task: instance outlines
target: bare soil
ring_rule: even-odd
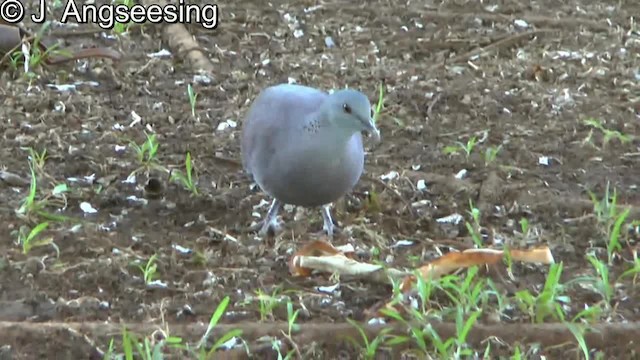
[[[19,70],[6,69],[0,76],[0,167],[29,179],[27,146],[49,154],[39,181],[40,190],[48,191],[63,181],[72,189],[62,213],[74,221],[50,224],[48,231],[60,252],[47,245],[23,255],[15,236],[22,225],[35,226],[14,214],[29,188],[0,181],[0,320],[8,322],[85,322],[181,324],[206,323],[223,297],[232,297],[224,323],[286,321],[286,308],[280,305],[267,319],[260,319],[259,302],[247,300],[259,290],[269,294],[294,290],[290,297],[304,324],[365,320],[365,310],[390,298],[391,287],[358,281],[342,282],[338,293],[321,293],[315,288],[336,283],[326,274],[302,279],[290,277],[286,261],[323,226],[319,211],[283,212],[286,231],[274,239],[260,240],[247,228],[266,212],[265,195],[254,189],[239,167],[239,134],[249,101],[265,86],[290,80],[326,89],[348,86],[364,90],[374,103],[380,82],[386,85],[385,109],[379,121],[383,141],[374,147],[369,141],[365,174],[353,192],[334,205],[334,217],[345,232],[331,241],[336,245],[352,244],[363,257],[388,261],[396,267],[422,265],[442,252],[471,245],[465,225],[445,226],[435,220],[458,212],[469,220],[469,199],[482,210],[481,223],[496,243],[520,247],[549,245],[556,261],[564,264],[562,282],[594,271],[584,255],[592,253],[606,259],[604,227],[595,218],[588,190],[602,198],[607,182],[618,190],[618,203],[632,207],[631,220],[638,219],[640,165],[637,139],[624,143],[614,138],[604,146],[603,132],[583,123],[595,118],[608,128],[634,137],[640,129],[640,31],[632,20],[640,11],[634,1],[451,1],[437,2],[363,1],[321,3],[300,1],[220,2],[220,25],[215,31],[187,25],[218,71],[210,84],[194,81],[194,73],[179,54],[160,59],[147,56],[168,47],[161,42],[161,25],[135,26],[127,36],[109,38],[89,24],[74,28],[53,26],[53,33],[77,33],[56,36],[70,49],[109,45],[125,54],[121,62],[93,59],[36,69],[37,78],[29,82]],[[93,335],[53,330],[36,335],[6,330],[0,338],[1,359],[83,359],[106,348],[111,337],[119,339],[120,333]],[[129,141],[141,144],[150,128],[159,139],[158,162],[182,170],[186,151],[192,153],[200,195],[196,197],[161,173],[153,174],[164,186],[158,197],[145,192],[147,177],[140,175],[133,184],[124,181],[139,165]],[[639,288],[629,279],[618,284],[605,322],[640,321]],[[515,280],[494,279],[507,294],[525,288],[539,292],[549,267],[515,266]],[[298,345],[303,358],[356,358],[360,350],[346,345],[329,346],[316,338]],[[589,288],[569,287],[569,317],[603,300]],[[612,280],[629,267],[636,239],[625,227],[621,256],[610,269]],[[166,286],[146,286],[138,267],[157,253],[157,275]],[[527,358],[577,356],[575,343],[531,351]],[[443,153],[444,148],[475,136],[481,140],[470,156]],[[634,354],[611,342],[604,354],[632,358]],[[194,119],[185,90],[190,82],[198,96]],[[534,235],[521,241],[519,220],[527,217]],[[503,145],[494,162],[485,165],[485,149]],[[74,91],[62,92],[48,85],[85,82]],[[295,37],[289,17],[295,17],[304,36]],[[90,215],[79,209],[84,201],[99,211]],[[506,323],[527,323],[526,317],[499,318]],[[239,126],[219,130],[219,123],[233,119]],[[413,240],[413,246],[392,247],[398,240]],[[379,207],[370,207],[370,193],[378,194]],[[390,180],[379,179],[393,170],[400,175]],[[459,181],[453,176],[465,168],[468,174]],[[417,181],[425,179],[426,190],[417,190]],[[504,354],[511,354],[513,344],[503,344]]]

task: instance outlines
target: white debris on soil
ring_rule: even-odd
[[[232,337],[232,338],[225,342],[220,345],[220,349],[228,350],[233,348],[242,344],[242,341],[237,337]]]
[[[525,21],[521,19],[516,19],[515,21],[514,19],[514,24],[516,27],[523,28],[528,28],[529,26],[529,24]]]
[[[348,244],[337,246],[336,247],[337,250],[343,253],[348,253],[355,252],[355,249],[352,244],[348,243]]]
[[[100,83],[93,81],[78,81],[71,84],[47,84],[47,87],[52,88],[60,92],[67,92],[74,91],[76,90],[78,86],[83,85],[90,85],[88,86],[98,87]]]
[[[384,318],[372,318],[366,323],[369,325],[382,325],[386,324],[386,320],[385,322]]]
[[[253,208],[254,210],[262,208],[270,204],[269,202],[264,199],[261,199],[261,200],[258,204],[253,206]]]
[[[229,119],[225,121],[219,123],[217,127],[217,131],[223,131],[229,128],[231,128],[232,129],[237,127],[237,122],[233,120]]]
[[[419,179],[416,185],[416,187],[419,191],[423,191],[426,190],[427,186],[425,181],[424,179]]]
[[[183,254],[188,254],[192,253],[192,250],[188,248],[182,247],[182,246],[177,244],[173,244],[172,247],[175,250]]]
[[[147,285],[148,288],[160,288],[165,289],[163,288],[168,288],[168,284],[167,283],[160,280],[154,280],[150,282]]]
[[[384,181],[385,180],[391,180],[397,178],[399,175],[400,174],[396,171],[391,171],[388,173],[380,176],[380,179]]]
[[[208,85],[212,83],[212,81],[211,77],[205,74],[197,74],[193,76],[193,83],[205,85]]]
[[[90,203],[86,202],[81,202],[80,204],[80,208],[84,213],[89,214],[97,213],[98,210],[93,207]]]
[[[457,213],[455,213],[450,215],[436,219],[437,222],[440,223],[458,224],[464,220],[463,216]]]
[[[139,198],[134,195],[129,195],[131,196],[126,197],[126,199],[133,203],[136,203],[144,205],[148,203],[148,200],[144,198]]]
[[[423,200],[419,200],[412,203],[411,206],[415,208],[429,206],[432,204],[430,200],[426,199],[421,199]]]
[[[457,179],[461,179],[465,178],[468,172],[466,169],[463,169],[456,173],[455,178]]]
[[[331,48],[335,47],[335,43],[332,37],[330,36],[326,36],[324,40],[327,48]]]
[[[286,13],[283,15],[285,22],[286,20],[287,25],[292,32],[294,37],[297,38],[304,36],[304,32],[303,31],[300,27],[300,23],[296,17],[289,14],[290,13]]]
[[[338,290],[340,286],[340,283],[336,283],[336,284],[328,286],[317,286],[316,289],[319,292],[325,293],[338,296],[340,295],[340,292],[336,290]]]
[[[400,240],[390,246],[392,248],[394,248],[406,246],[412,246],[414,243],[414,241],[408,240]]]
[[[541,165],[549,166],[550,162],[550,158],[547,156],[540,156],[538,159],[538,163]]]
[[[56,101],[56,103],[54,105],[54,112],[63,113],[67,112],[66,111],[66,105],[61,101]]]
[[[129,125],[130,128],[140,123],[141,123],[142,119],[140,115],[139,115],[134,111],[132,110],[130,114],[130,117],[131,121]]]
[[[136,178],[135,174],[131,174],[126,178],[128,179],[123,180],[122,183],[136,184]]]
[[[169,57],[173,54],[171,52],[164,48],[156,52],[146,54],[150,58],[160,58]]]

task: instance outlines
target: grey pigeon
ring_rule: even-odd
[[[264,89],[253,102],[242,124],[241,150],[243,167],[263,191],[274,199],[262,224],[258,235],[264,236],[271,230],[274,234],[280,230],[277,218],[281,205],[288,204],[310,208],[322,207],[323,230],[332,237],[335,229],[328,206],[354,188],[362,173],[364,164],[363,132],[372,136],[376,141],[380,141],[380,134],[373,121],[371,105],[368,98],[361,92],[349,89],[338,90],[330,94],[310,87],[290,84],[280,84]]]

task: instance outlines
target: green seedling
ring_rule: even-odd
[[[231,330],[223,335],[210,347],[207,352],[205,348],[209,337],[211,333],[215,328],[219,321],[223,316],[230,301],[229,296],[226,296],[220,303],[212,315],[209,324],[205,333],[199,342],[198,347],[200,350],[200,359],[211,358],[212,354],[222,347],[222,345],[233,338],[242,336],[242,330],[238,329]]]
[[[613,139],[617,139],[620,143],[625,144],[633,140],[635,138],[630,135],[624,134],[616,130],[611,130],[605,127],[600,120],[594,119],[592,118],[584,120],[585,124],[593,128],[599,130],[603,133],[603,137],[602,146],[603,148],[607,146],[609,142]],[[593,129],[592,129],[587,137],[583,142],[591,142],[592,132],[593,134]]]
[[[389,331],[389,329],[383,329],[374,339],[370,341],[367,335],[361,326],[356,322],[351,319],[346,318],[347,322],[349,323],[357,329],[360,336],[363,344],[364,352],[363,357],[368,360],[376,358],[376,355],[379,348],[383,343],[386,335]],[[348,339],[356,346],[358,346],[358,342],[352,338]]]
[[[516,346],[514,350],[514,354],[512,355],[510,359],[513,360],[522,360],[523,358],[523,356],[521,350],[519,346]]]
[[[256,293],[259,304],[260,317],[261,321],[265,321],[269,319],[273,319],[273,311],[283,302],[283,298],[278,295],[279,291],[279,288],[275,288],[272,294],[268,294],[264,293],[261,289],[256,290]]]
[[[619,280],[630,276],[633,278],[632,282],[635,287],[637,283],[638,274],[639,276],[640,274],[640,256],[639,258],[637,252],[633,253],[634,260],[632,266],[628,269],[623,272],[618,279]]]
[[[595,287],[603,298],[606,307],[609,307],[614,294],[614,290],[610,282],[609,274],[609,270],[607,266],[597,258],[590,255],[586,257],[596,271],[598,277],[594,278],[595,282]]]
[[[22,252],[26,255],[34,248],[49,245],[53,246],[58,256],[59,256],[59,249],[55,243],[53,242],[53,238],[51,237],[40,238],[39,235],[48,228],[49,224],[47,221],[40,223],[30,230],[25,226],[21,226],[18,236],[18,242],[22,248]]]
[[[588,190],[588,192],[594,207],[593,211],[597,220],[606,230],[606,234],[608,238],[606,244],[608,259],[608,264],[611,265],[616,255],[622,248],[620,242],[620,237],[623,226],[630,212],[629,208],[618,214],[617,195],[617,190],[614,188],[612,192],[608,181],[605,189],[605,193],[602,199],[598,200],[594,193]]]
[[[287,305],[287,309],[288,331],[288,336],[291,337],[293,331],[298,331],[299,327],[295,322],[299,314],[300,309],[295,309],[297,310],[293,311],[293,303],[288,301]]]
[[[505,244],[503,250],[503,262],[506,266],[508,276],[512,279],[514,279],[513,272],[513,259],[511,253],[510,248],[508,244]]]
[[[523,217],[519,220],[519,223],[521,228],[521,232],[526,238],[526,236],[529,232],[529,224],[528,219],[527,219]]]
[[[46,21],[40,28],[34,36],[32,42],[21,42],[21,48],[10,51],[9,59],[9,63],[12,69],[17,71],[22,66],[24,70],[24,76],[29,79],[30,83],[38,76],[33,70],[42,65],[46,60],[52,56],[71,56],[70,51],[60,50],[60,44],[55,44],[46,47],[45,51],[41,45],[41,41],[43,36],[48,30],[51,25],[51,21]]]
[[[566,322],[563,324],[569,329],[576,339],[581,350],[583,354],[585,360],[590,360],[590,355],[589,348],[586,343],[584,335],[586,328],[578,324]]]
[[[382,82],[379,87],[379,95],[375,110],[374,111],[373,120],[374,124],[376,124],[378,120],[378,118],[384,107],[384,85]]]
[[[380,213],[382,208],[381,205],[378,194],[373,187],[368,191],[368,195],[365,199],[365,201],[364,208],[367,213],[376,214]]]
[[[157,256],[158,255],[154,254],[148,260],[144,266],[138,265],[138,268],[141,270],[145,284],[149,284],[155,280],[157,270],[157,266],[156,262]]]
[[[198,94],[194,92],[192,85],[188,83],[187,88],[187,93],[191,109],[192,117],[196,119],[196,113],[195,111]]]
[[[281,352],[280,341],[276,338],[272,338],[271,341],[271,346],[273,350],[277,352],[278,355],[277,360],[288,360],[292,359],[295,354],[296,350],[297,349],[293,349],[288,352],[284,357]]]
[[[40,153],[31,148],[26,148],[29,152],[29,156],[33,159],[33,162],[36,172],[43,172],[46,161],[48,158],[47,150],[45,149]]]
[[[151,337],[144,337],[144,339],[140,339],[139,337],[123,328],[122,333],[122,338],[123,356],[113,356],[113,339],[111,339],[109,350],[102,359],[109,360],[114,358],[119,359],[125,359],[160,360],[164,359],[167,348],[184,349],[185,347],[182,343],[182,338],[169,336],[158,341]]]
[[[113,28],[113,32],[118,35],[121,35],[128,32],[129,31],[132,24],[131,22],[120,22],[121,18],[117,16],[116,15],[116,20]],[[116,0],[116,4],[119,5],[123,5],[130,9],[134,4],[134,0]]]
[[[185,174],[178,170],[172,171],[170,179],[181,183],[186,190],[190,191],[194,195],[198,195],[197,185],[194,182],[192,172],[193,172],[191,154],[188,150],[185,159]]]
[[[163,344],[165,344],[161,341],[153,345],[151,341],[147,336],[142,340],[133,334],[123,329],[122,336],[124,355],[125,359],[130,360],[135,359],[134,355],[138,355],[142,360],[160,360],[164,358]]]
[[[380,310],[383,315],[393,319],[403,324],[407,327],[410,336],[400,335],[392,335],[388,336],[385,345],[393,347],[413,341],[423,355],[427,354],[429,350],[425,339],[429,337],[425,334],[425,329],[415,324],[429,323],[424,312],[413,307],[404,307],[410,317],[413,321],[408,321],[397,311],[391,307],[388,307]],[[398,295],[393,301],[400,301],[402,295]],[[418,279],[420,276],[418,273]]]
[[[418,306],[407,304],[402,292],[394,289],[394,294],[391,305],[379,311],[384,315],[403,325],[407,330],[407,334],[389,334],[386,338],[384,345],[394,347],[401,344],[403,348],[410,346],[412,354],[420,358],[428,357],[447,358],[462,358],[473,357],[472,350],[466,342],[467,337],[486,307],[490,306],[489,302],[493,296],[497,299],[499,313],[504,311],[509,304],[503,298],[494,283],[479,276],[479,267],[470,267],[464,276],[452,274],[436,278],[424,278],[419,271],[415,273],[416,280],[412,293],[420,297]],[[449,338],[442,338],[431,325],[435,321],[455,321],[456,327],[456,335]],[[435,298],[439,293],[444,293],[448,299]],[[396,310],[395,306],[403,306],[402,313]],[[489,354],[492,349],[486,348],[485,353]]]
[[[615,257],[618,252],[622,250],[622,247],[620,241],[620,237],[622,226],[628,216],[630,212],[630,208],[628,208],[618,216],[615,221],[609,232],[609,238],[606,245],[607,249],[608,260],[608,264],[612,265]]]
[[[465,225],[469,233],[470,234],[475,245],[482,248],[483,244],[482,237],[480,233],[480,210],[473,205],[473,201],[469,198],[469,209],[470,207],[469,214],[471,215],[473,222],[471,223],[467,221]]]
[[[498,154],[501,150],[502,149],[502,145],[500,145],[496,147],[488,147],[485,151],[485,166],[487,166],[495,161],[496,158]]]
[[[129,176],[130,177],[134,176],[137,172],[142,171],[159,170],[165,172],[169,171],[158,163],[156,156],[160,145],[156,138],[156,134],[147,134],[145,131],[146,140],[140,145],[130,141],[130,145],[134,150],[136,154],[136,158],[140,166],[132,172]]]
[[[453,303],[465,310],[465,313],[470,313],[480,308],[483,302],[485,301],[488,294],[485,280],[477,276],[479,269],[476,265],[467,269],[466,276],[462,277],[449,275],[441,278],[439,282],[439,288],[445,292],[445,293]]]
[[[599,223],[608,224],[611,220],[615,218],[617,214],[617,189],[610,190],[610,184],[611,183],[607,182],[604,195],[602,199],[598,200],[596,196],[592,191],[587,191],[593,204],[594,209],[593,211]]]
[[[67,206],[67,201],[66,194],[69,190],[67,184],[57,184],[51,191],[38,199],[38,192],[37,171],[41,172],[44,166],[44,162],[46,158],[46,150],[39,154],[31,149],[29,150],[31,154],[29,157],[29,166],[31,178],[29,190],[26,196],[21,203],[20,207],[16,210],[16,214],[21,218],[32,219],[40,217],[52,221],[65,221],[69,219],[65,216],[54,214],[46,211],[46,207],[54,207],[63,208]]]
[[[570,298],[562,294],[564,287],[560,282],[560,277],[562,273],[562,263],[556,263],[551,265],[543,290],[538,296],[533,296],[527,289],[516,292],[516,299],[521,309],[529,314],[533,322],[538,323],[542,323],[547,317],[552,317],[560,321],[564,321],[564,312],[562,305],[570,302]]]
[[[572,322],[576,322],[583,321],[587,323],[592,323],[601,319],[603,312],[604,312],[600,304],[595,304],[592,306],[590,306],[577,313],[572,320]]]
[[[114,340],[115,339],[111,338],[109,345],[103,356],[103,360],[110,360],[114,358],[115,357],[114,354],[115,349]]]
[[[470,316],[465,320],[464,318],[465,312],[462,307],[458,306],[456,313],[456,337],[455,341],[456,349],[453,355],[453,358],[458,359],[464,357],[473,357],[473,350],[467,346],[466,341],[468,334],[476,323],[478,318],[482,314],[482,310],[478,310],[470,314]]]
[[[443,151],[446,155],[454,154],[458,154],[460,149],[465,153],[465,157],[468,159],[475,147],[477,143],[477,137],[473,136],[465,143],[457,141],[454,145],[446,146]]]

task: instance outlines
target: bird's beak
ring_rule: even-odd
[[[375,142],[380,142],[381,139],[381,135],[379,130],[376,126],[373,119],[369,118],[367,122],[365,122],[363,132],[366,132],[371,137],[372,137]]]

